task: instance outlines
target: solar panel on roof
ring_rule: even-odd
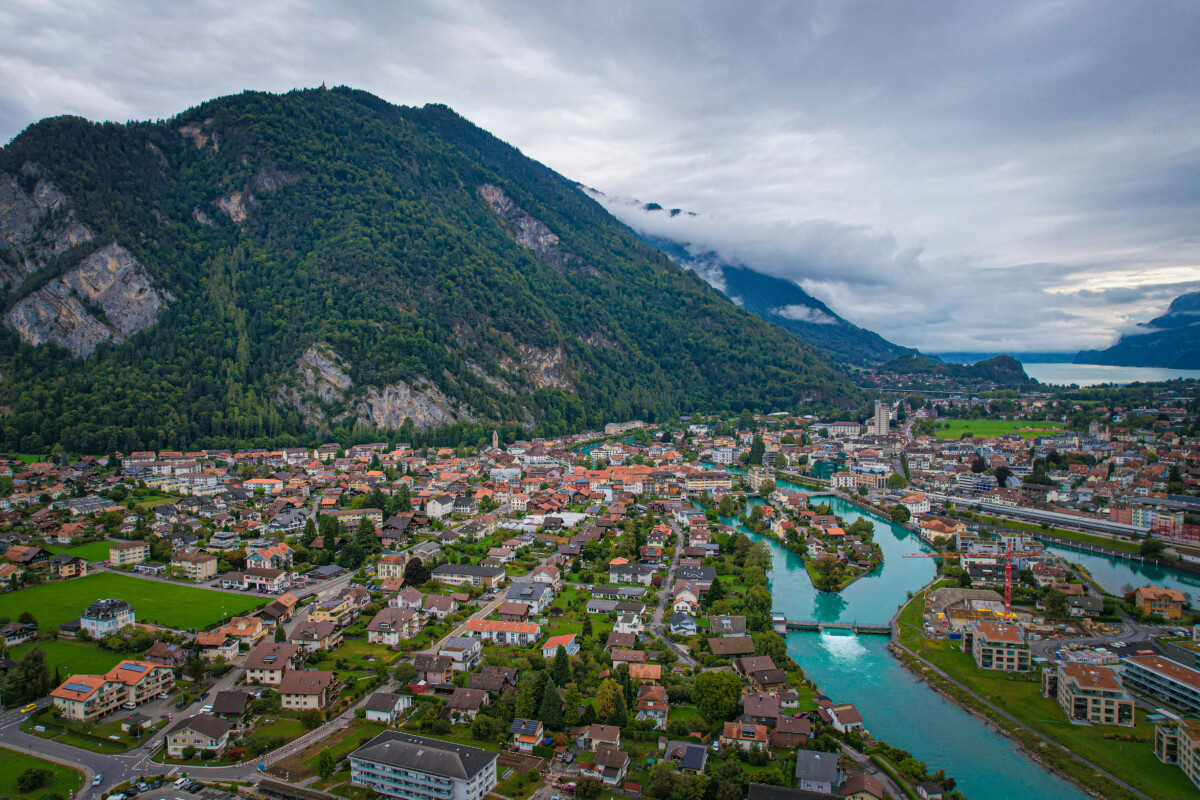
[[[147,667],[146,665],[134,663],[124,665],[123,669],[138,672],[142,672],[146,671]]]
[[[91,691],[92,687],[78,683],[66,683],[65,689],[69,691],[81,692],[85,693]]]

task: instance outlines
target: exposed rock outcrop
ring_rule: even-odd
[[[567,373],[567,356],[565,350],[560,346],[549,349],[543,349],[530,345],[522,344],[517,346],[521,356],[519,363],[506,356],[500,360],[501,366],[508,371],[523,374],[537,388],[553,388],[574,391],[574,386]]]
[[[229,195],[219,198],[216,202],[217,206],[230,217],[233,221],[238,223],[242,222],[248,217],[249,209],[254,203],[254,196],[240,192],[234,192]]]
[[[5,318],[5,324],[17,332],[23,341],[35,345],[52,342],[67,348],[74,357],[88,357],[102,341],[123,342],[154,324],[159,313],[174,297],[166,289],[157,288],[141,263],[122,247],[114,243],[100,249],[86,258],[75,268],[19,301]]]
[[[491,184],[483,184],[478,187],[478,193],[488,206],[501,220],[506,230],[516,243],[528,249],[559,273],[581,272],[596,276],[602,275],[595,267],[583,264],[578,257],[561,249],[559,237],[548,226],[516,204],[501,187]]]
[[[365,393],[349,412],[343,412],[334,417],[335,423],[354,417],[363,423],[377,427],[398,428],[410,417],[419,429],[441,426],[461,420],[476,419],[468,407],[449,398],[434,385],[423,378],[414,386],[401,382],[382,387],[367,387]],[[317,424],[326,420],[328,407],[350,401],[353,381],[347,373],[351,366],[326,343],[317,343],[304,352],[298,360],[293,385],[280,387],[276,392],[276,400],[282,405],[296,409],[308,424]]]
[[[40,177],[40,170],[35,164],[25,163],[19,176],[0,174],[0,284],[13,286],[44,267],[48,261],[76,245],[92,240],[94,234],[77,219],[66,198],[54,184]]]
[[[431,383],[425,382],[416,387],[410,386],[402,381],[379,389],[372,387],[368,388],[365,399],[357,406],[359,420],[378,427],[399,428],[406,418],[411,418],[418,429],[436,427],[462,420],[473,420],[477,418],[465,406],[455,403]]]

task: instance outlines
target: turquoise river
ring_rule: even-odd
[[[943,768],[958,781],[957,788],[971,800],[1082,800],[1088,796],[1071,783],[1044,770],[1018,750],[1012,741],[938,694],[916,678],[888,653],[886,636],[793,632],[787,638],[789,653],[832,700],[855,702],[873,736],[905,749],[934,769]],[[906,600],[908,591],[918,590],[935,576],[934,561],[926,559],[904,559],[903,555],[931,551],[917,535],[836,497],[822,497],[836,514],[851,522],[864,515],[875,524],[875,539],[884,552],[884,564],[839,594],[819,593],[812,586],[800,558],[770,538],[759,537],[740,527],[753,538],[765,540],[772,548],[773,566],[769,579],[775,611],[796,620],[886,623]]]

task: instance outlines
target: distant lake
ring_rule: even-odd
[[[1159,368],[1144,368],[1064,363],[1021,363],[1029,376],[1045,384],[1089,386],[1103,383],[1126,384],[1134,382],[1150,382],[1184,378],[1200,379],[1200,370],[1190,370]]]

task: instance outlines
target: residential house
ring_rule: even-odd
[[[231,660],[238,655],[238,640],[228,634],[225,629],[215,631],[198,633],[194,642],[195,646],[199,648],[199,656],[206,661],[214,661],[218,659]]]
[[[49,562],[49,571],[52,576],[62,579],[86,576],[88,567],[86,560],[79,557],[63,553],[52,556]]]
[[[676,612],[669,617],[668,622],[670,633],[680,635],[689,636],[697,634],[697,624],[695,619],[687,613],[680,612]]]
[[[541,615],[554,597],[552,589],[546,584],[527,582],[519,582],[512,585],[506,593],[506,601],[525,603],[530,607],[532,615]]]
[[[495,694],[499,694],[511,691],[515,691],[516,683],[519,673],[515,667],[503,667],[491,665],[485,665],[477,672],[472,672],[468,677],[467,688],[480,689]]]
[[[288,710],[322,709],[330,705],[337,695],[338,682],[333,672],[312,670],[292,670],[285,673],[278,687],[282,708]]]
[[[463,723],[473,721],[483,707],[490,704],[490,697],[486,691],[463,688],[456,688],[443,707],[441,713],[443,717],[459,723]]]
[[[593,723],[584,730],[580,746],[586,751],[594,751],[605,748],[619,748],[620,744],[621,729],[618,727]]]
[[[145,653],[144,659],[149,662],[173,668],[179,668],[187,662],[190,653],[183,645],[156,640]]]
[[[299,645],[283,642],[263,642],[255,647],[247,656],[243,666],[247,683],[279,686],[286,672],[296,666],[302,656]]]
[[[470,619],[467,623],[467,629],[468,635],[503,645],[516,645],[524,647],[530,646],[540,638],[541,629],[539,624],[528,622],[517,622],[476,619]]]
[[[544,737],[543,733],[544,729],[541,721],[515,718],[510,729],[513,745],[520,751],[530,753],[534,747],[539,745]]]
[[[101,639],[110,634],[119,631],[124,627],[133,624],[135,620],[134,610],[125,600],[109,598],[96,601],[89,605],[80,619],[81,628],[86,631],[93,639]]]
[[[418,674],[418,679],[433,684],[451,683],[454,671],[454,663],[451,658],[439,655],[435,656],[422,654],[415,657],[414,664]]]
[[[828,795],[833,795],[842,781],[842,772],[838,765],[839,753],[820,752],[805,750],[797,750],[797,761],[794,773],[795,777],[794,785],[796,789]]]
[[[303,620],[294,626],[288,639],[289,643],[296,645],[305,653],[311,653],[317,650],[332,650],[341,644],[343,640],[343,634],[332,621],[315,622],[311,620]]]
[[[399,717],[413,704],[413,696],[383,692],[375,692],[368,698],[365,708],[365,718],[372,722],[381,722],[387,725],[394,725]]]
[[[549,659],[554,657],[559,646],[563,647],[566,651],[568,655],[574,655],[578,653],[579,649],[579,645],[576,634],[569,634],[551,637],[543,644],[542,650],[543,657]]]
[[[833,705],[827,709],[833,727],[840,732],[846,733],[864,730],[864,722],[860,712],[853,704],[848,704]]]
[[[380,610],[366,627],[369,643],[383,644],[390,647],[396,647],[402,642],[415,636],[420,629],[416,622],[415,612],[408,609],[386,607]]]
[[[432,572],[433,579],[443,583],[454,585],[484,587],[492,588],[504,582],[506,573],[503,567],[491,567],[468,565],[459,565],[443,564],[435,568]]]
[[[600,748],[596,752],[591,761],[580,761],[580,776],[598,778],[607,786],[622,786],[628,770],[630,760],[628,754],[618,749],[612,748]]]
[[[452,637],[444,643],[439,651],[438,655],[451,659],[453,670],[458,671],[471,671],[482,659],[482,644],[480,640],[468,637]]]
[[[766,726],[733,722],[725,722],[719,742],[722,747],[739,747],[745,750],[751,750],[755,745],[765,749],[768,745],[768,730]]]
[[[658,685],[646,685],[639,688],[634,706],[637,721],[650,721],[659,731],[665,727],[669,710],[669,705],[665,686]]]
[[[209,751],[220,757],[228,743],[229,736],[234,726],[228,721],[209,714],[200,714],[179,719],[168,731],[166,736],[167,756],[174,758],[182,758],[189,747],[197,753]]]
[[[1146,616],[1158,616],[1170,620],[1177,620],[1182,618],[1184,609],[1187,603],[1182,591],[1153,586],[1147,586],[1138,588],[1135,594],[1135,604]]]
[[[458,612],[459,606],[458,601],[452,597],[443,595],[425,595],[423,605],[423,611],[426,615],[434,617],[440,620]]]

